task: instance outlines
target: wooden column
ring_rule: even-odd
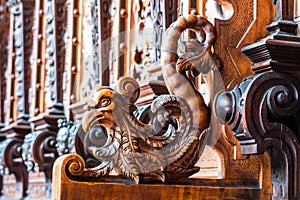
[[[7,110],[5,107],[6,89],[6,78],[5,76],[8,64],[8,52],[9,32],[9,12],[7,6],[5,5],[5,1],[1,1],[0,8],[1,8],[0,15],[0,36],[2,39],[1,38],[0,49],[0,89],[1,87],[0,94],[0,101],[1,99],[0,106],[0,128],[1,130],[4,126],[5,120],[5,111]]]
[[[31,89],[32,93],[32,101],[31,118],[28,120],[33,124],[32,132],[26,135],[22,147],[22,157],[28,172],[33,173],[43,172],[45,176],[45,183],[40,183],[42,187],[46,187],[44,197],[49,197],[51,193],[52,167],[55,160],[58,156],[55,145],[56,141],[56,136],[58,129],[58,119],[65,118],[63,99],[63,75],[65,68],[66,45],[64,38],[66,32],[67,22],[67,6],[65,0],[53,0],[43,1],[37,0],[34,2],[36,7],[35,14],[36,19],[34,37],[35,39],[32,60],[34,61],[31,66],[33,73]]]
[[[30,128],[28,120],[29,116],[29,102],[28,102],[30,82],[30,59],[33,41],[32,32],[34,12],[34,4],[30,0],[18,3],[14,2],[9,2],[11,14],[10,21],[10,38],[8,58],[7,79],[6,107],[6,124],[5,131],[13,130],[18,134],[24,135],[30,131]]]
[[[8,168],[10,172],[14,174],[17,182],[17,190],[14,192],[22,197],[27,196],[28,182],[28,176],[25,165],[22,163],[20,148],[24,138],[31,130],[30,125],[28,121],[29,117],[29,91],[31,76],[30,60],[32,51],[33,40],[33,36],[32,32],[34,19],[34,1],[23,0],[25,1],[8,1],[7,5],[8,5],[10,11],[9,24],[9,35],[5,35],[9,40],[7,47],[8,47],[6,77],[6,99],[4,104],[6,117],[5,120],[5,126],[1,131],[6,139],[1,142],[2,147],[1,152],[2,159],[5,160],[3,167]]]

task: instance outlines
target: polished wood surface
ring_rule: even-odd
[[[270,175],[263,170],[262,182],[260,183],[251,180],[225,179],[214,180],[210,179],[200,179],[196,180],[186,179],[178,180],[177,183],[157,184],[135,184],[125,179],[119,177],[114,179],[108,178],[96,179],[86,178],[84,179],[80,177],[84,169],[84,162],[82,158],[74,153],[69,155],[65,155],[57,159],[54,166],[53,177],[55,187],[53,189],[52,199],[270,199],[272,189],[269,183]],[[263,165],[263,169],[267,169],[268,165]],[[268,156],[265,154],[264,159],[268,160]]]

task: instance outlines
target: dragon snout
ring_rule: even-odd
[[[107,143],[108,137],[108,133],[105,127],[101,126],[96,126],[92,128],[87,132],[85,144],[89,146],[91,145],[93,146],[102,147]]]

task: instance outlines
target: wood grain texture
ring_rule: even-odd
[[[255,42],[260,39],[268,35],[268,32],[265,27],[272,22],[275,15],[275,7],[271,1],[252,1],[244,0],[236,1],[230,0],[234,10],[234,14],[230,19],[225,21],[217,20],[215,24],[216,30],[218,36],[215,43],[215,52],[220,59],[223,66],[220,71],[224,81],[225,87],[232,88],[245,77],[254,74],[251,70],[251,62],[241,51],[242,47]]]
[[[83,172],[84,164],[82,158],[75,154],[70,154],[59,157],[54,164],[53,177],[53,190],[52,199],[56,200],[61,199],[112,199],[270,199],[270,189],[267,188],[264,180],[261,185],[256,182],[247,180],[213,180],[203,179],[192,181],[188,184],[174,184],[170,185],[156,184],[146,184],[114,183],[91,181],[81,181],[76,178],[70,176],[70,171],[78,177]],[[268,178],[263,176],[262,178]]]

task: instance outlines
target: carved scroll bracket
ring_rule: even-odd
[[[26,135],[24,141],[22,145],[22,158],[27,168],[27,171],[39,172],[40,171],[45,173],[46,181],[46,196],[50,196],[51,192],[51,187],[52,171],[53,165],[55,160],[58,156],[55,145],[56,143],[56,133],[49,131],[37,131]]]
[[[26,168],[27,167],[23,164],[21,154],[21,150],[22,140],[15,138],[10,138],[5,140],[0,143],[0,166],[1,170],[0,171],[2,176],[10,174],[14,174],[17,182],[17,185],[22,187],[17,187],[15,193],[17,194],[21,194],[22,198],[28,195],[28,174]]]
[[[229,124],[231,129],[235,132],[235,136],[240,143],[243,154],[252,154],[261,153],[268,151],[272,157],[273,171],[273,196],[287,197],[296,199],[300,197],[300,152],[300,137],[299,133],[300,105],[299,99],[300,89],[300,82],[290,75],[273,72],[267,72],[244,79],[242,83],[237,85],[232,91],[228,92],[220,93],[215,100],[215,113],[220,120]],[[286,167],[278,168],[279,164]],[[289,174],[287,179],[285,174]],[[277,158],[281,157],[280,162]]]

